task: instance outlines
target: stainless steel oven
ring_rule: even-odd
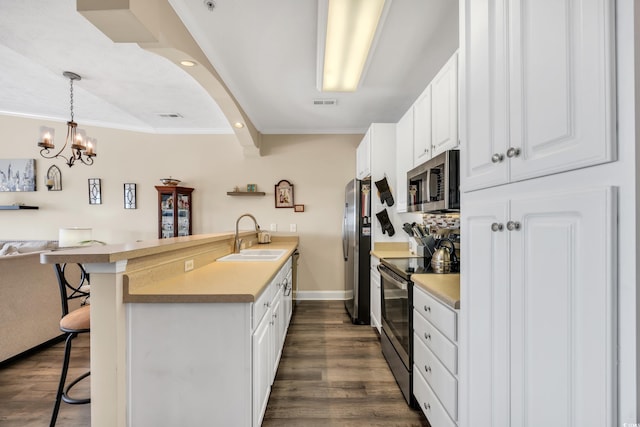
[[[382,322],[381,345],[383,354],[408,404],[413,406],[414,402],[412,397],[413,333],[412,315],[413,301],[413,284],[410,274],[427,272],[428,268],[426,258],[402,258],[400,259],[382,259],[378,269],[381,275],[381,312]]]

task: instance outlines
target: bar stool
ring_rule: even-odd
[[[69,396],[71,389],[82,380],[90,375],[90,371],[83,374],[66,385],[73,339],[81,333],[90,332],[90,310],[89,301],[90,291],[89,276],[81,264],[65,264],[54,264],[59,286],[61,299],[62,315],[60,322],[60,330],[66,334],[64,357],[62,369],[54,407],[49,427],[55,427],[61,401],[70,404],[85,404],[90,403],[90,398],[73,398]],[[69,302],[79,299],[79,307],[70,311]],[[72,303],[75,307],[78,302]]]

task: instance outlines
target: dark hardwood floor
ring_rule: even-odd
[[[352,325],[346,312],[342,301],[329,301],[317,302],[305,301],[298,304],[290,326],[284,349],[263,422],[264,426],[429,426],[422,413],[408,407],[380,350],[379,338],[372,327]]]
[[[59,379],[65,343],[61,342],[0,368],[0,427],[41,427],[49,425]],[[57,427],[81,427],[90,425],[90,405],[69,405],[61,402],[58,418]],[[81,334],[74,341],[68,377],[73,379],[85,372],[89,369],[89,334]],[[79,397],[89,396],[90,377],[81,382],[72,390],[73,396]]]
[[[407,406],[381,353],[377,334],[368,326],[357,326],[350,324],[341,301],[319,302],[304,301],[298,304],[289,331],[265,416],[263,426],[429,426],[420,412],[411,409]],[[0,427],[40,427],[48,425],[50,417],[62,359],[63,342],[0,368]],[[90,425],[90,405],[69,405],[62,403],[58,420],[58,427],[78,427]],[[75,340],[69,376],[73,378],[89,368],[89,335],[85,334]],[[85,381],[75,389],[80,393],[88,392],[89,381]]]

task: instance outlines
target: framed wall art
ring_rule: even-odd
[[[88,180],[89,200],[89,204],[92,205],[102,204],[101,193],[101,178],[89,178]]]
[[[0,159],[0,192],[25,192],[36,191],[35,159]]]
[[[275,185],[275,208],[294,208],[294,186],[289,181],[285,180],[281,180],[278,184]]]
[[[136,209],[136,183],[124,183],[124,209]]]
[[[295,204],[294,207],[294,212],[304,212],[305,210],[305,205],[303,204]]]

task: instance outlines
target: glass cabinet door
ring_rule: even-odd
[[[192,188],[165,186],[155,186],[158,192],[159,230],[159,238],[167,238],[190,235],[192,231],[191,206],[191,198]]]

